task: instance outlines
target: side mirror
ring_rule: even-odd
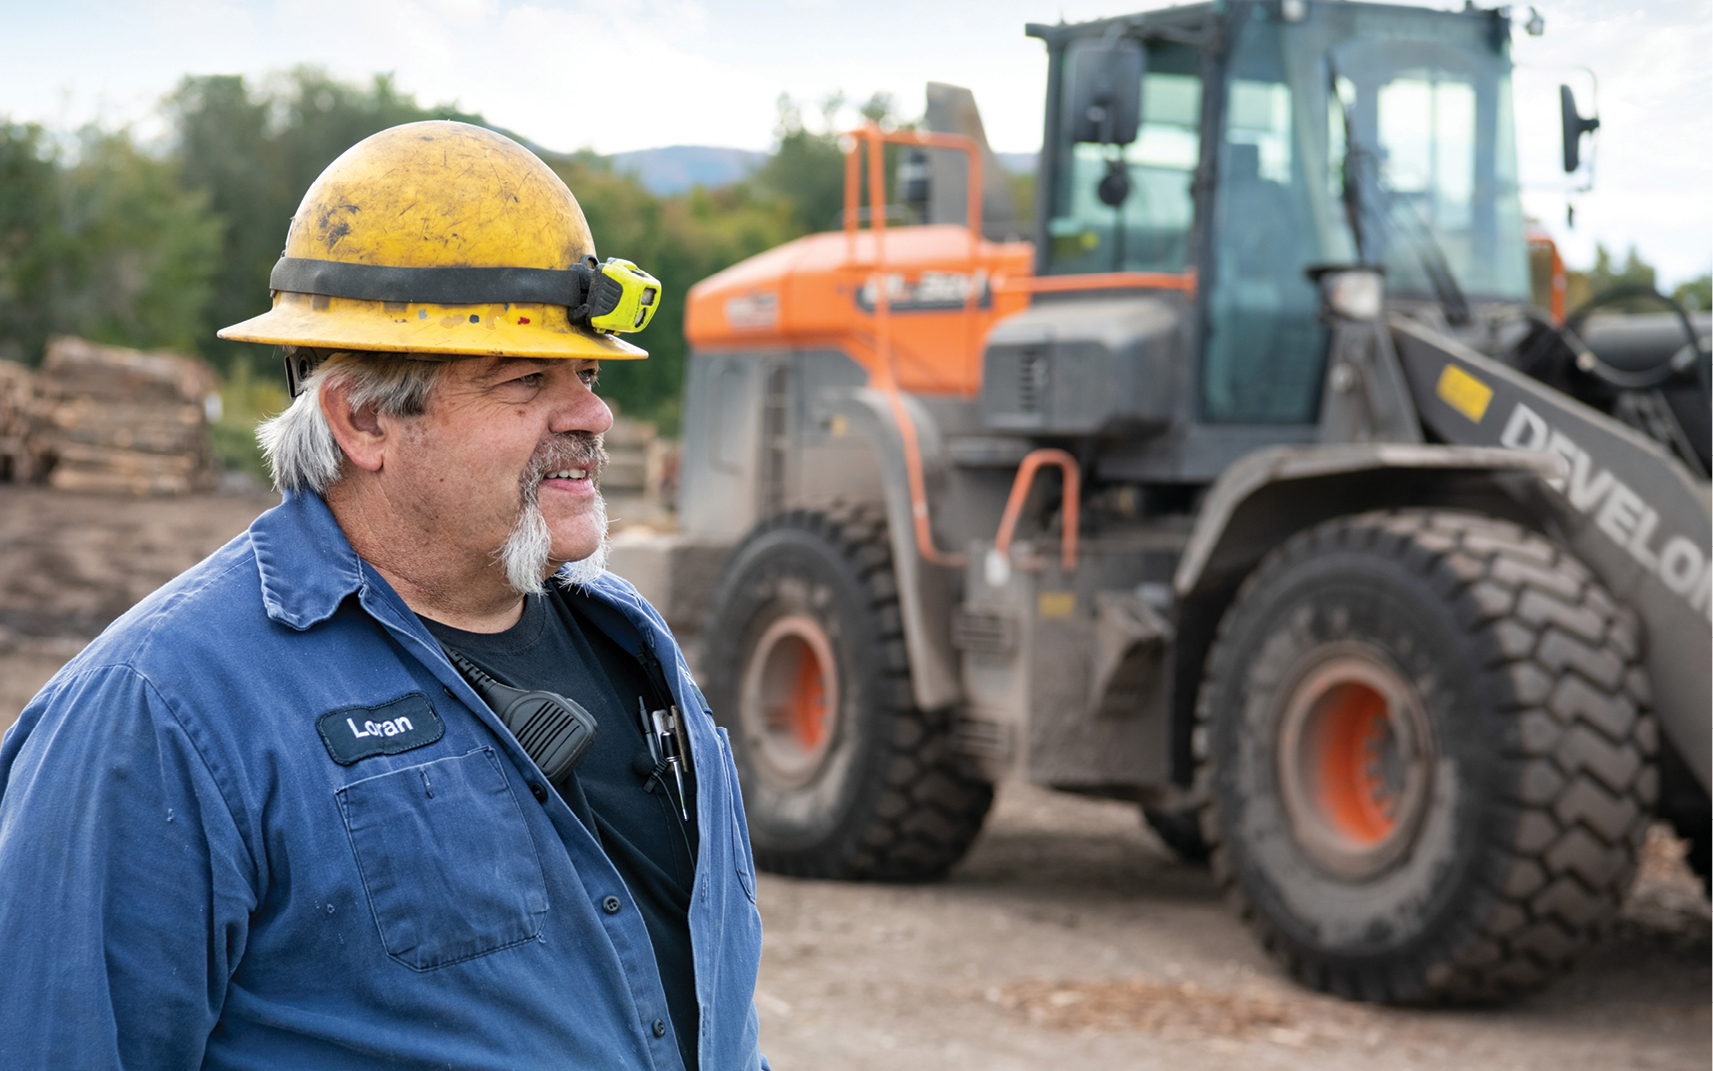
[[[1105,40],[1072,51],[1071,122],[1072,142],[1128,145],[1135,141],[1140,121],[1141,85],[1145,69],[1144,53],[1139,42],[1127,39]]]
[[[1584,118],[1579,114],[1573,92],[1569,86],[1561,84],[1560,91],[1562,120],[1563,170],[1568,174],[1576,172],[1580,165],[1580,141],[1583,133],[1591,133],[1600,127],[1599,117]]]

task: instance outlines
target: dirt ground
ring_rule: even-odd
[[[913,887],[847,885],[760,876],[758,896],[766,929],[758,1002],[764,1049],[777,1067],[846,1071],[885,1067],[985,1071],[1057,1067],[1244,1069],[1355,1071],[1453,1067],[1463,1071],[1600,1071],[1710,1067],[1708,908],[1698,882],[1681,863],[1681,844],[1657,827],[1643,871],[1615,934],[1547,992],[1504,1008],[1471,1011],[1403,1010],[1348,1004],[1304,990],[1287,981],[1219,900],[1207,871],[1176,863],[1129,806],[1006,785],[975,848],[944,883]]]
[[[1219,901],[1207,872],[1175,862],[1128,806],[1007,785],[973,851],[945,882],[922,886],[847,885],[761,876],[758,889],[767,939],[757,1000],[764,1048],[777,1068],[834,1071],[899,1067],[993,1071],[1050,1067],[1309,1069],[1316,1071],[1434,1068],[1575,1071],[1708,1068],[1713,1063],[1709,913],[1699,882],[1682,866],[1680,843],[1656,828],[1633,893],[1614,931],[1572,974],[1542,994],[1501,1008],[1457,1011],[1398,1010],[1337,1002],[1288,983]],[[128,500],[0,486],[0,727],[9,726],[35,690],[105,624],[144,594],[225,542],[276,499],[258,492],[179,499]]]
[[[0,726],[9,727],[34,692],[91,638],[134,603],[244,530],[255,516],[278,501],[277,496],[257,490],[241,494],[136,499],[66,493],[0,483]]]

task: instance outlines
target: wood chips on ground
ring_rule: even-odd
[[[1263,1040],[1292,1047],[1319,1044],[1350,1044],[1376,1032],[1379,1025],[1376,1012],[1363,1006],[1313,998],[1283,998],[1269,993],[1214,990],[1189,981],[1174,983],[1133,978],[1089,981],[1028,981],[988,990],[986,999],[1027,1018],[1032,1024],[1067,1030],[1140,1031],[1171,1040]]]

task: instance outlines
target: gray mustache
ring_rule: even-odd
[[[523,479],[526,489],[532,490],[547,473],[569,468],[587,469],[598,487],[600,474],[609,459],[601,435],[580,431],[567,433],[542,443],[526,468]]]

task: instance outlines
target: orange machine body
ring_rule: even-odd
[[[1026,241],[993,242],[981,237],[982,173],[977,143],[962,135],[913,131],[884,131],[871,124],[847,136],[844,230],[806,236],[751,258],[695,284],[690,291],[684,330],[691,345],[704,352],[772,348],[830,348],[844,352],[867,371],[872,384],[888,391],[975,396],[981,387],[983,342],[997,321],[1026,309],[1034,292],[1142,289],[1196,290],[1196,275],[1130,272],[1034,277],[1034,244]],[[965,223],[887,227],[882,148],[886,143],[956,150],[967,156],[969,220]],[[863,149],[867,148],[868,221],[882,221],[881,227],[860,228]]]
[[[1525,235],[1528,245],[1535,304],[1549,310],[1553,323],[1562,325],[1565,319],[1568,276],[1560,252],[1550,234],[1537,223],[1531,222],[1525,226]],[[1546,297],[1544,304],[1541,297],[1544,290]]]
[[[880,258],[874,231],[820,233],[798,239],[740,263],[695,285],[690,293],[685,330],[692,347],[705,351],[762,348],[833,348],[844,352],[868,371],[872,381],[893,372],[900,390],[973,396],[980,387],[982,343],[995,322],[1028,307],[1033,243],[973,240],[963,225],[942,224],[886,228]],[[879,309],[883,286],[886,309]]]

